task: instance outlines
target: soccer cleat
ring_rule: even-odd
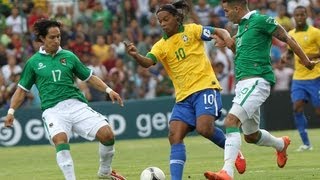
[[[124,177],[113,170],[112,171],[110,174],[106,174],[98,172],[98,178],[101,179],[117,180],[126,180],[125,177]]]
[[[204,173],[204,176],[207,178],[205,179],[212,180],[233,180],[233,178],[227,174],[228,173],[224,170],[220,170],[220,171],[215,173],[215,172],[208,171]]]
[[[309,146],[307,145],[301,145],[296,151],[298,152],[309,151],[313,150],[313,148],[310,144]]]
[[[284,146],[282,150],[283,151],[277,151],[277,163],[279,168],[283,168],[286,164],[287,160],[287,149],[290,144],[291,141],[289,137],[287,136],[283,136],[282,138],[284,142]]]
[[[245,172],[246,168],[246,161],[242,153],[241,152],[240,150],[239,152],[236,159],[235,164],[235,166],[239,174],[243,174]]]

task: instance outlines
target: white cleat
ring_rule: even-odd
[[[305,145],[301,145],[296,151],[298,152],[309,151],[313,150],[313,148],[310,144],[309,146]]]

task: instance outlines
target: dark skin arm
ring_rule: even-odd
[[[273,33],[273,36],[280,40],[281,41],[287,43],[293,52],[300,58],[301,62],[304,66],[310,70],[313,69],[316,64],[320,62],[318,61],[310,61],[308,57],[303,51],[299,44],[297,43],[293,37],[289,36],[285,29],[280,25],[278,25],[276,29]]]

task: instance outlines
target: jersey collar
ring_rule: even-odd
[[[49,54],[45,51],[44,46],[41,46],[39,49],[39,53],[42,54],[47,55]],[[62,47],[61,49],[60,45],[56,53],[57,55],[61,50],[62,52]]]
[[[299,30],[295,29],[295,32],[307,31],[309,27],[309,25],[307,25],[301,30]]]
[[[240,25],[242,21],[248,20],[251,16],[252,15],[258,12],[255,10],[252,11],[248,12],[247,14],[242,17],[240,23],[239,23]]]
[[[179,25],[178,33],[179,31],[179,33],[184,32],[184,27],[181,23],[181,25]],[[163,33],[163,39],[166,40],[170,37],[164,32]]]

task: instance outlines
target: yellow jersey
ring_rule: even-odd
[[[306,54],[306,55],[311,54],[319,54],[320,52],[319,50],[320,46],[320,30],[314,27],[309,25],[302,31],[296,31],[296,29],[289,31],[289,35],[293,37],[298,43]],[[316,65],[313,70],[308,70],[304,65],[299,62],[300,60],[298,56],[294,54],[295,63],[294,61],[295,67],[295,69],[293,77],[294,80],[311,80],[320,77],[320,64]]]
[[[221,87],[212,68],[210,61],[205,52],[205,48],[203,40],[211,40],[210,35],[215,29],[212,27],[208,27],[195,24],[187,24],[179,27],[179,32],[169,37],[165,33],[159,41],[155,43],[151,50],[146,56],[150,58],[156,63],[157,61],[161,62],[172,81],[175,89],[176,101],[177,102],[181,101],[193,93],[205,89],[211,88],[221,90]]]

